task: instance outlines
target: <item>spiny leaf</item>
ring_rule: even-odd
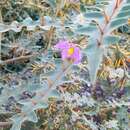
[[[103,52],[104,54],[103,48],[97,46],[97,44],[96,40],[90,39],[92,40],[88,43],[92,46],[91,49],[87,50],[89,49],[85,49],[85,53],[87,54],[88,63],[88,67],[90,76],[91,83],[95,83],[96,79],[96,76],[100,65],[103,57]]]

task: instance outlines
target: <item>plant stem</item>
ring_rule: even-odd
[[[36,56],[37,55],[39,54],[31,54],[33,55],[29,55],[17,57],[3,61],[0,62],[0,66],[1,64],[2,66],[7,64],[10,63],[21,60],[25,60]]]
[[[72,64],[70,64],[66,66],[56,77],[51,86],[47,89],[46,93],[44,93],[43,98],[45,101],[51,91],[57,87],[55,86],[57,81],[60,80],[61,80],[61,79],[66,72],[70,69],[71,65]]]

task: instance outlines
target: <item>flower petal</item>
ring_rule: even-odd
[[[66,60],[64,59],[68,58],[67,50],[65,49],[66,50],[62,50],[61,55],[63,60]]]
[[[68,41],[62,40],[60,40],[54,47],[57,49],[63,50],[64,49],[68,48]]]
[[[82,57],[81,54],[80,49],[77,47],[75,47],[73,55],[72,54],[71,58],[74,59],[74,63],[79,63],[80,62]]]

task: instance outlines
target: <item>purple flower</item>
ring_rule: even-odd
[[[60,40],[55,46],[55,48],[61,51],[61,55],[63,60],[67,59],[72,61],[76,64],[78,64],[81,60],[81,53],[79,47],[78,47],[73,43],[66,40]]]

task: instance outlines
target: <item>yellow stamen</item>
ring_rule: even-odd
[[[74,52],[74,48],[69,48],[68,51],[68,55],[72,55]]]

